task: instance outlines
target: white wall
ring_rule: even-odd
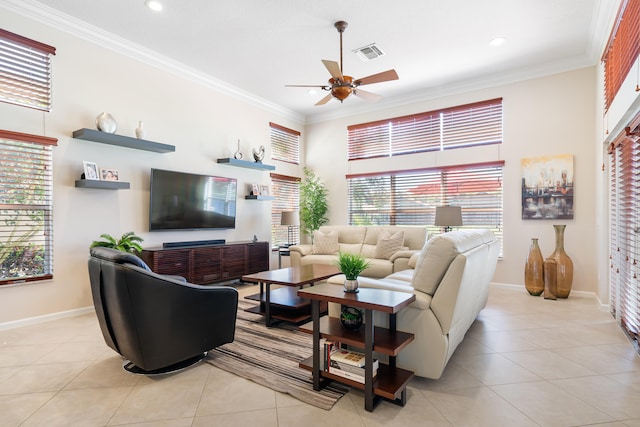
[[[388,171],[499,160],[504,160],[504,258],[500,261],[494,278],[494,282],[524,285],[524,263],[532,237],[538,237],[543,255],[548,257],[554,249],[555,239],[552,224],[558,223],[567,224],[565,235],[565,249],[574,261],[573,290],[593,292],[597,291],[595,260],[595,208],[598,200],[594,190],[596,177],[601,171],[595,167],[595,154],[594,147],[596,99],[595,90],[596,68],[585,69],[517,83],[504,85],[357,116],[310,125],[306,127],[307,150],[307,166],[313,169],[326,182],[329,189],[330,224],[347,224],[347,192],[344,175],[384,170]],[[347,129],[349,125],[469,103],[499,97],[503,97],[504,117],[504,143],[500,145],[448,151],[351,162],[346,161]],[[571,221],[521,220],[521,175],[520,160],[524,158],[559,154],[572,153],[574,157],[575,191],[575,217]]]
[[[54,280],[0,288],[0,324],[12,321],[90,306],[91,301],[87,269],[88,247],[102,232],[118,236],[127,231],[134,231],[145,239],[143,246],[150,247],[169,241],[224,239],[228,241],[250,240],[254,234],[261,240],[270,240],[270,219],[271,203],[243,200],[245,185],[251,183],[270,184],[269,173],[217,164],[215,159],[233,156],[239,138],[245,158],[251,158],[251,149],[262,144],[268,148],[264,163],[276,164],[278,173],[298,173],[296,168],[270,160],[269,121],[302,131],[302,125],[288,118],[224,95],[212,89],[142,63],[131,58],[3,10],[4,29],[56,46],[57,52],[53,61],[53,111],[48,113],[0,103],[0,129],[43,135],[59,139],[58,146],[54,150]],[[152,167],[238,178],[237,224],[235,230],[186,232],[148,232],[149,173]],[[82,128],[95,128],[95,117],[103,111],[110,112],[118,122],[118,134],[132,136],[139,120],[145,121],[146,139],[176,146],[175,153],[159,154],[72,139],[72,131]],[[101,167],[118,168],[121,180],[131,182],[130,190],[75,189],[73,182],[81,176],[83,160],[94,161]]]

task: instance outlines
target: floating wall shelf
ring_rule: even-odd
[[[118,146],[128,148],[160,153],[175,152],[175,146],[125,136],[113,134],[86,128],[82,128],[73,132],[73,138],[83,140]]]
[[[217,159],[217,163],[222,164],[227,164],[233,166],[246,168],[260,170],[275,170],[275,166],[261,163],[235,159],[236,158],[221,158]]]
[[[75,187],[80,188],[86,188],[107,189],[111,190],[126,189],[130,189],[130,183],[126,182],[118,181],[106,181],[87,179],[81,179],[75,181]]]
[[[273,200],[276,198],[273,196],[253,195],[249,195],[245,196],[245,199],[250,200],[257,200],[264,201]]]

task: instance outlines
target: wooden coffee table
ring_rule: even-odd
[[[297,290],[306,285],[312,285],[317,282],[341,273],[336,266],[328,265],[305,265],[307,266],[292,267],[246,275],[242,276],[243,281],[260,284],[260,293],[244,297],[247,299],[259,301],[259,305],[246,310],[246,311],[264,315],[266,325],[271,326],[273,318],[294,323],[299,323],[307,321],[311,318],[311,306],[310,301],[297,295]],[[320,308],[320,312],[326,313],[328,304],[324,302],[324,306]],[[282,285],[283,287],[271,290],[271,285]]]

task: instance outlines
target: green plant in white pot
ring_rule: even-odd
[[[344,291],[352,293],[358,292],[358,277],[364,270],[370,266],[370,264],[362,255],[346,252],[340,252],[336,264],[339,269],[345,276]]]
[[[130,253],[139,254],[143,250],[140,244],[143,240],[142,238],[138,236],[133,232],[126,232],[118,240],[108,234],[102,234],[99,236],[105,240],[101,241],[93,241],[89,248],[100,247],[107,247]]]

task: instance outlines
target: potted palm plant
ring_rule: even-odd
[[[139,254],[143,250],[140,244],[143,240],[142,238],[138,236],[133,232],[126,232],[118,240],[108,234],[102,234],[99,236],[105,240],[99,241],[93,241],[89,248],[100,247],[107,247],[130,253]]]
[[[353,293],[358,291],[358,276],[371,264],[364,257],[358,254],[344,252],[340,252],[336,264],[341,272],[341,273],[345,275],[344,291]]]

